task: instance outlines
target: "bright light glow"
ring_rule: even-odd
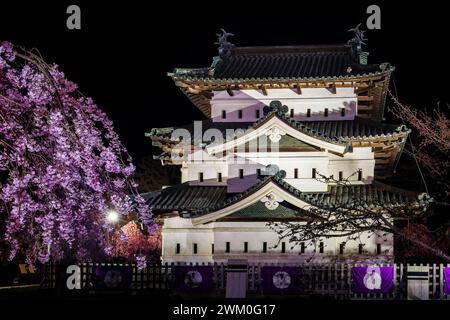
[[[111,210],[109,211],[108,212],[106,218],[110,223],[116,223],[119,219],[119,215],[117,211]]]

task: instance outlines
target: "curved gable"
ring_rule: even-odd
[[[282,201],[286,201],[296,207],[306,210],[311,209],[312,205],[300,199],[284,189],[279,185],[270,180],[266,184],[246,196],[241,198],[237,201],[214,212],[197,217],[192,218],[192,223],[195,225],[211,222],[232,214],[238,211],[248,207],[260,201],[262,201],[269,210],[276,210]]]
[[[320,138],[292,126],[279,118],[276,113],[274,113],[259,123],[252,129],[246,130],[245,133],[231,140],[229,139],[223,143],[213,144],[206,147],[207,153],[214,153],[221,152],[235,148],[244,145],[249,141],[253,140],[265,135],[269,138],[272,143],[277,143],[283,135],[288,135],[305,143],[313,146],[340,154],[343,154],[347,151],[348,143],[344,142],[333,141],[324,137]]]

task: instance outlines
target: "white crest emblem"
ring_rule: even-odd
[[[381,271],[379,267],[373,266],[369,266],[366,271],[366,275],[364,277],[363,281],[366,288],[370,290],[381,289],[382,280],[381,275]]]
[[[111,288],[115,288],[119,286],[122,280],[122,276],[119,270],[109,270],[104,277],[104,282],[106,287]]]
[[[278,271],[280,272],[276,272],[273,277],[273,284],[276,288],[281,289],[286,289],[291,283],[291,279],[290,274],[284,271]]]
[[[184,281],[187,287],[192,288],[197,288],[202,282],[203,281],[202,276],[199,272],[194,270],[195,271],[189,271],[186,273]]]

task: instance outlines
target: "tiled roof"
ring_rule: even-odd
[[[202,121],[202,127],[203,131],[212,128],[219,129],[224,135],[227,129],[240,129],[245,130],[257,127],[271,118],[275,116],[296,129],[302,132],[316,137],[320,139],[335,142],[345,142],[383,137],[388,137],[396,134],[407,133],[411,132],[404,125],[380,124],[380,123],[357,117],[353,120],[317,121],[298,121],[290,118],[279,112],[271,112],[258,121],[254,123],[226,122],[214,122],[210,119]],[[150,133],[145,134],[150,137],[157,137],[163,139],[170,139],[172,133],[175,128],[153,128]],[[194,135],[194,124],[177,127],[184,128]],[[202,141],[200,136],[198,137],[192,137],[192,139],[201,139],[197,141]],[[197,134],[203,134],[203,132],[197,132]]]
[[[197,211],[202,210],[224,202],[227,197],[227,190],[226,186],[190,186],[187,182],[179,185],[163,189],[157,196],[148,201],[149,205],[156,211]]]
[[[300,124],[309,128],[313,131],[324,135],[331,138],[347,140],[362,140],[368,138],[384,137],[403,132],[410,132],[405,126],[399,125],[381,124],[369,120],[356,117],[355,120],[339,121],[319,121],[299,122]]]
[[[216,60],[210,68],[190,69],[176,69],[174,73],[168,74],[175,78],[210,80],[273,80],[277,79],[290,80],[301,80],[349,78],[379,74],[392,68],[387,64],[380,64],[360,65],[351,48],[345,45],[321,45],[319,46],[285,46],[263,47],[234,47],[226,57]]]
[[[160,194],[147,202],[154,212],[165,212],[172,211],[185,212],[191,216],[198,216],[219,210],[244,199],[255,192],[268,183],[273,182],[283,189],[287,192],[304,201],[312,205],[316,205],[322,208],[332,208],[338,206],[345,206],[351,208],[358,206],[369,207],[394,207],[409,203],[414,203],[418,201],[418,194],[389,186],[378,182],[373,182],[372,184],[350,185],[329,185],[329,192],[302,192],[285,182],[279,175],[274,175],[266,178],[258,184],[239,194],[227,194],[227,186],[191,186],[187,183],[164,189]]]

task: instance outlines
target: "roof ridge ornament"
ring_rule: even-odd
[[[227,40],[229,36],[234,36],[234,34],[232,33],[226,32],[223,28],[219,29],[221,30],[222,34],[218,33],[216,35],[218,39],[218,41],[214,43],[219,45],[218,50],[219,57],[222,58],[226,57],[229,53],[231,49],[232,49],[236,46]]]
[[[366,44],[365,40],[368,40],[364,35],[367,30],[364,30],[360,29],[362,23],[359,23],[356,27],[349,29],[348,32],[354,32],[354,37],[347,42],[347,46],[352,48],[353,51],[354,49],[354,53],[359,59],[359,63],[363,65],[367,65],[367,63],[369,52],[365,51],[362,51],[362,46]]]

